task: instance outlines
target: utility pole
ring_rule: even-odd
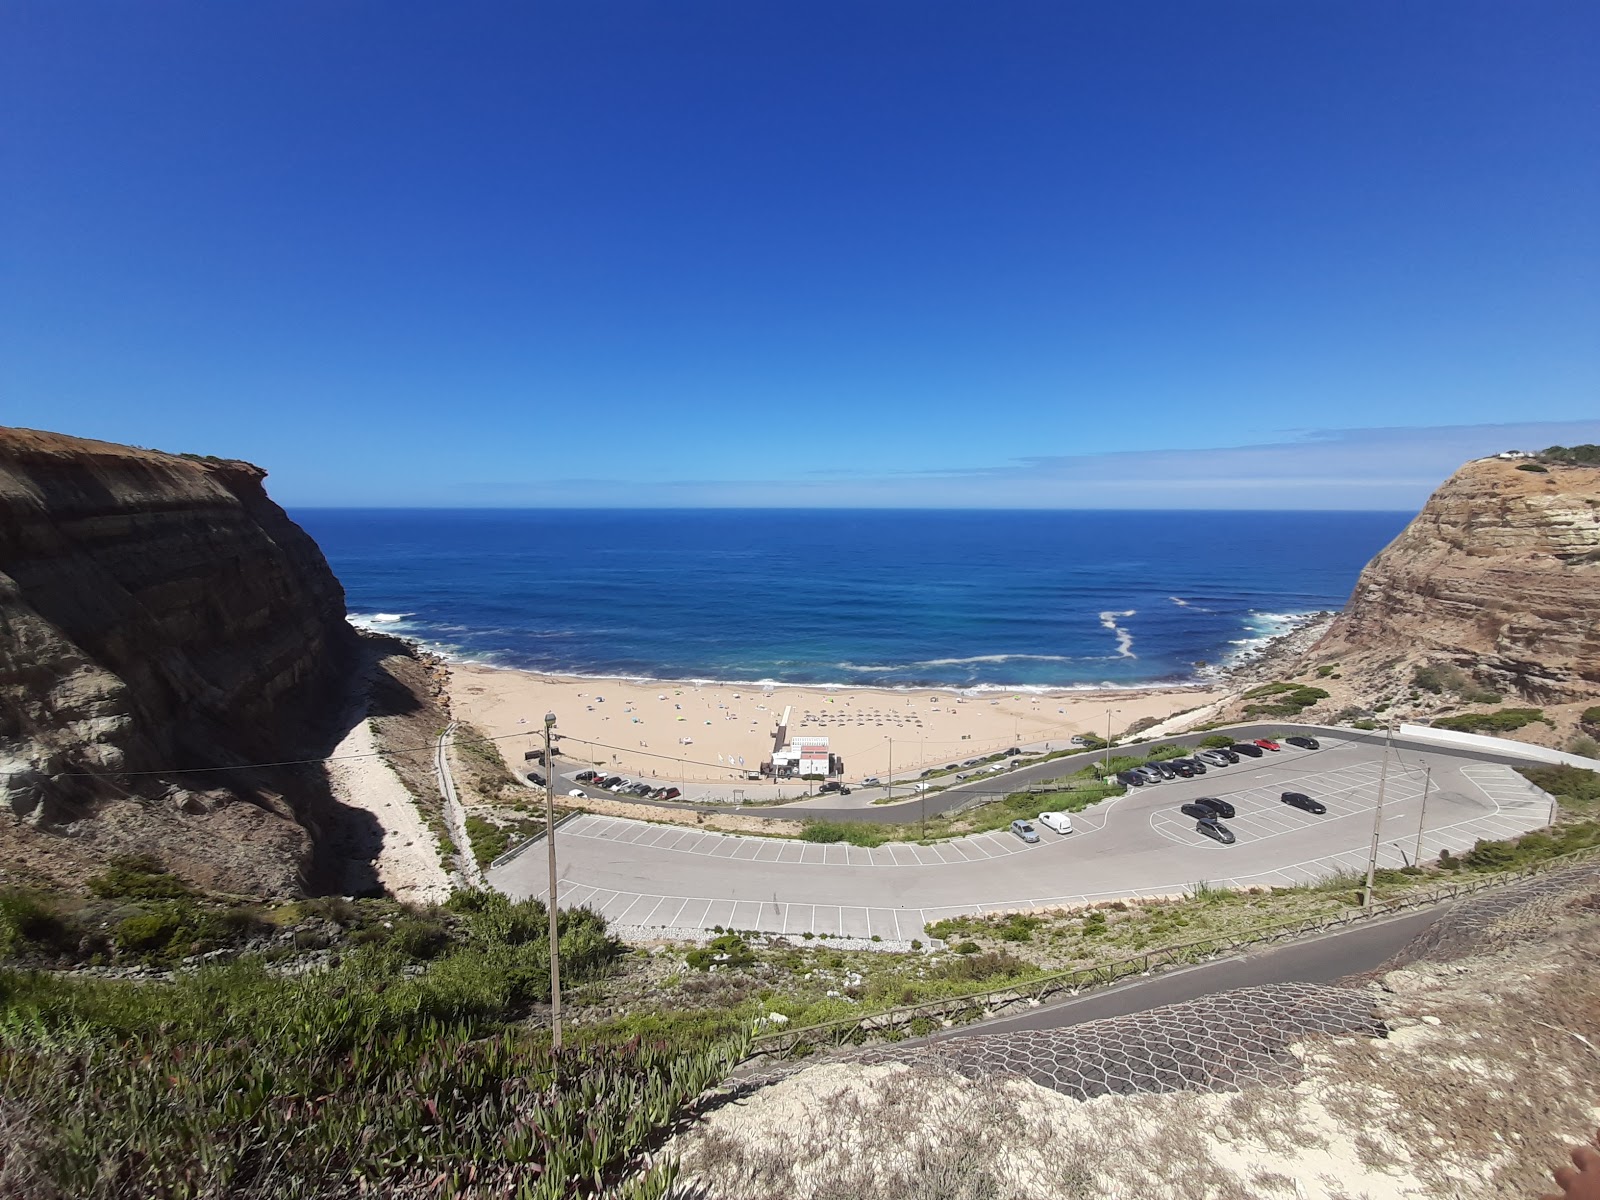
[[[1106,713],[1107,721],[1107,732],[1104,750],[1104,759],[1102,773],[1102,777],[1109,775],[1109,762],[1111,743],[1111,717],[1114,712],[1120,712],[1120,710],[1108,709]]]
[[[559,977],[558,886],[553,797],[555,775],[551,753],[551,732],[556,720],[554,712],[547,712],[544,718],[544,743],[546,764],[547,850],[549,878],[547,907],[550,968],[552,1039],[552,1051],[559,1053],[562,1048],[561,998]]]
[[[1382,761],[1376,806],[1374,812],[1374,820],[1362,907],[1371,907],[1373,899],[1374,882],[1380,835],[1380,830],[1384,801],[1392,728],[1392,724],[1386,727],[1386,737]]]
[[[1431,765],[1425,767],[1425,782],[1422,797],[1414,862],[1416,864],[1420,864],[1423,851],[1423,841],[1426,806],[1431,780]]]
[[[892,761],[892,736],[887,736],[888,750],[888,766],[885,778],[885,782],[887,789],[887,799],[892,800],[892,788],[893,784],[892,775],[893,770]]]

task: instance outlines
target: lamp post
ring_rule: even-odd
[[[1423,848],[1424,826],[1427,800],[1431,779],[1431,765],[1425,767],[1425,780],[1420,812],[1414,864],[1420,864]]]
[[[1109,762],[1111,743],[1111,719],[1113,713],[1120,713],[1119,709],[1106,709],[1107,731],[1103,761],[1102,778],[1109,773]]]
[[[559,976],[559,937],[558,928],[557,865],[553,806],[554,772],[551,751],[551,733],[557,718],[553,712],[547,712],[544,718],[544,738],[546,777],[548,888],[547,908],[550,967],[552,1038],[551,1046],[554,1053],[562,1050],[561,998]]]
[[[1392,739],[1392,724],[1386,727],[1386,737],[1380,772],[1380,776],[1366,876],[1363,900],[1363,908],[1372,906],[1376,865],[1389,759],[1390,743]]]
[[[887,736],[888,750],[888,764],[885,779],[885,783],[887,791],[887,799],[892,800],[892,790],[893,784],[892,773],[893,769],[892,764],[892,736]]]

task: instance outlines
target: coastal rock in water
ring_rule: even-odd
[[[1344,677],[1381,676],[1390,683],[1409,677],[1405,666],[1451,664],[1494,691],[1551,704],[1582,700],[1600,691],[1600,466],[1541,463],[1542,469],[1518,469],[1532,464],[1493,458],[1466,463],[1431,496],[1415,520],[1362,571],[1348,605],[1308,656],[1308,663],[1340,663]]]
[[[194,458],[22,429],[0,429],[0,876],[79,880],[113,853],[151,852],[198,884],[251,894],[293,891],[315,873],[318,834],[332,803],[321,767],[215,771],[240,764],[314,756],[324,748],[343,707],[354,646],[341,588],[315,543],[266,496],[263,470],[244,462]]]

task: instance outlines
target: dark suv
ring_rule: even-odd
[[[1265,752],[1261,747],[1247,743],[1236,743],[1231,748],[1236,755],[1243,755],[1255,758],[1259,758],[1263,757]]]

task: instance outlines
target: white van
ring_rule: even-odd
[[[1053,831],[1063,835],[1070,834],[1073,830],[1071,819],[1068,814],[1059,812],[1044,812],[1037,817],[1038,823]]]

